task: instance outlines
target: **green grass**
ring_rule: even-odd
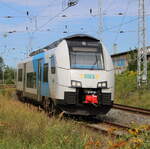
[[[89,130],[85,128],[76,122],[69,120],[52,118],[48,118],[46,114],[42,111],[38,111],[37,108],[30,105],[30,107],[26,104],[24,104],[12,98],[9,93],[5,90],[5,94],[3,96],[1,91],[0,100],[0,149],[74,149],[97,148],[101,147],[108,146],[106,142],[110,137],[105,137]]]
[[[136,129],[136,131],[131,131],[130,134],[119,138],[111,137],[110,135],[106,135],[92,131],[84,127],[80,124],[74,121],[70,120],[55,118],[50,118],[42,111],[37,110],[37,107],[30,105],[24,104],[14,99],[11,94],[13,90],[7,90],[0,91],[0,149],[117,149],[115,148],[122,149],[149,149],[150,147],[148,143],[150,126],[146,126]],[[144,131],[140,129],[146,129]],[[139,132],[144,132],[140,134]]]
[[[136,80],[136,72],[130,71],[128,71],[122,74],[116,75],[116,80],[115,99],[115,103],[128,105],[133,106],[144,108],[150,109],[150,85],[147,85],[149,86],[142,89],[138,89],[137,87]]]

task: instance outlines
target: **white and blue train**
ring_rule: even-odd
[[[71,114],[86,115],[91,115],[106,114],[111,108],[113,104],[114,90],[114,71],[112,62],[111,58],[103,44],[97,39],[88,35],[82,34],[78,34],[76,35],[70,36],[59,40],[43,48],[38,50],[31,53],[29,58],[26,59],[17,65],[17,95],[20,97],[29,98],[37,101],[45,106],[52,113],[59,109],[66,112]]]

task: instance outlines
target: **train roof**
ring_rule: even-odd
[[[43,48],[41,49],[39,49],[30,53],[29,56],[33,56],[46,51],[54,48],[57,47],[60,42],[64,40],[81,39],[79,38],[92,39],[98,41],[100,40],[96,38],[86,34],[76,34],[74,35],[68,36],[60,39]]]

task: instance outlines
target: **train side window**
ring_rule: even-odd
[[[22,82],[22,69],[18,69],[18,81]]]
[[[56,65],[55,56],[51,56],[51,74],[55,74],[56,70]]]
[[[44,67],[43,80],[44,82],[48,82],[48,63],[46,63],[45,65],[44,63]]]
[[[36,88],[36,72],[29,72],[31,73],[27,73],[27,88]]]

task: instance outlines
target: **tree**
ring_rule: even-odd
[[[4,79],[3,78],[3,73],[4,65],[5,67],[4,61],[2,57],[0,57],[0,80]]]
[[[128,56],[128,70],[131,71],[137,71],[137,50],[133,50],[135,51],[131,51]]]
[[[5,75],[4,76],[5,84],[14,84],[15,82],[15,78],[14,77],[15,73],[15,69],[12,68],[8,66],[5,68],[5,73],[4,71]]]
[[[0,83],[10,84],[14,84],[15,82],[15,77],[14,79],[15,75],[15,69],[10,67],[6,65],[5,65],[4,61],[2,57],[0,57]],[[4,78],[4,82],[2,81]]]

